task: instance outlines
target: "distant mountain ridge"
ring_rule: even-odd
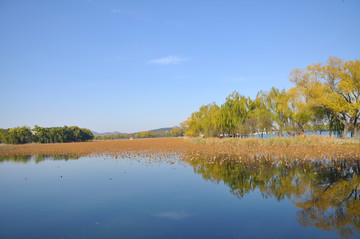
[[[171,132],[172,129],[176,127],[164,127],[166,128],[161,128],[157,129],[149,130],[149,132],[160,133]]]
[[[160,128],[151,130],[147,130],[150,132],[157,133],[162,133],[171,132],[172,129],[176,127],[176,126],[172,127],[168,127]],[[94,131],[90,131],[94,134],[92,135],[99,135],[101,136],[115,134],[113,135],[120,134],[124,134],[122,133],[117,131],[111,132],[105,132],[101,133]],[[138,132],[134,132],[136,133],[132,133],[135,134],[140,133]]]
[[[90,131],[94,134],[92,135],[101,135],[99,136],[107,135],[116,134],[120,134],[122,133],[117,131],[111,132],[109,132],[99,133],[95,131]]]

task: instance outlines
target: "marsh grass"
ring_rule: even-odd
[[[39,144],[32,144],[15,147],[6,145],[0,146],[0,156],[8,157],[18,155],[39,155],[57,157],[105,157],[118,159],[121,158],[132,158],[136,160],[165,161],[174,163],[174,159],[184,161],[195,160],[199,158],[205,158],[209,163],[222,162],[242,162],[245,160],[276,160],[280,159],[293,160],[304,160],[304,161],[321,159],[332,160],[360,160],[360,145],[358,139],[342,140],[335,139],[318,136],[307,136],[303,137],[261,139],[255,138],[241,139],[235,138],[225,139],[209,138],[211,139],[191,138],[168,138],[124,140],[100,141],[73,143]]]
[[[327,136],[309,135],[300,135],[302,136],[286,137],[274,137],[267,139],[261,139],[256,137],[244,138],[186,138],[185,140],[192,143],[198,144],[221,145],[246,146],[271,146],[275,145],[280,146],[302,145],[306,146],[329,145],[360,145],[360,138],[349,138],[345,139],[333,138]]]

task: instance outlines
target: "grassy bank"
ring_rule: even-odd
[[[189,137],[185,139],[186,141],[197,144],[220,145],[246,146],[288,146],[292,145],[296,146],[298,145],[307,146],[312,146],[323,145],[321,146],[330,145],[359,145],[360,148],[360,138],[349,138],[345,139],[339,138],[332,138],[327,136],[309,135],[301,135],[303,136],[287,137],[274,137],[267,139],[262,139],[254,137],[248,138],[195,138]]]

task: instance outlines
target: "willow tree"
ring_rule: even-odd
[[[200,135],[199,134],[201,129],[200,127],[200,123],[201,117],[199,113],[200,112],[193,112],[189,118],[184,122],[184,125],[186,125],[186,131],[185,135],[188,136],[192,136],[192,137]]]
[[[294,82],[308,100],[307,103],[313,107],[321,107],[329,111],[340,121],[343,126],[343,139],[347,136],[348,131],[352,128],[352,129],[356,138],[357,136],[359,126],[360,108],[360,60],[342,62],[344,61],[335,57],[330,57],[325,65],[320,63],[310,65],[303,69],[298,68],[293,70],[290,75],[290,81]]]
[[[246,119],[248,116],[250,99],[246,97],[241,95],[237,92],[235,91],[227,97],[225,102],[221,107],[221,125],[224,130],[230,135],[232,135],[235,133],[240,133],[241,135],[241,127],[244,123]]]
[[[186,136],[197,136],[201,134],[207,137],[217,136],[220,131],[220,107],[213,103],[212,104],[204,105],[200,107],[199,111],[195,112],[185,121],[186,129]]]
[[[295,87],[294,87],[287,91],[289,106],[289,118],[291,122],[292,126],[292,130],[299,134],[303,134],[305,133],[305,129],[308,123],[311,119],[313,114],[313,110],[309,106],[299,90]]]
[[[289,131],[289,118],[291,115],[291,111],[289,107],[289,97],[286,91],[284,90],[280,90],[274,87],[273,87],[270,92],[266,93],[263,93],[263,96],[268,109],[271,113],[272,118],[275,124],[275,128],[277,125],[277,131],[279,136],[282,137],[283,132],[285,131]]]
[[[250,113],[250,117],[248,118],[255,118],[256,120],[256,131],[261,134],[262,139],[263,137],[263,132],[270,133],[271,130],[273,126],[273,122],[271,118],[271,113],[267,106],[264,98],[261,91],[260,91],[252,102],[253,106],[253,110]]]
[[[259,92],[254,100],[248,99],[248,113],[243,128],[253,136],[254,133],[260,133],[260,134],[262,138],[264,132],[269,133],[271,130],[273,125],[272,124],[271,113],[267,107],[265,103],[264,99],[262,96],[262,92]]]
[[[220,124],[220,108],[216,103],[212,103],[201,107],[199,111],[200,113],[201,111],[202,118],[200,122],[201,122],[202,133],[207,137],[211,137],[216,136],[219,134]]]

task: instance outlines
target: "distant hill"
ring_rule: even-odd
[[[164,127],[166,128],[161,128],[150,130],[148,130],[149,132],[158,133],[158,134],[161,133],[171,132],[172,129],[176,127]],[[99,135],[101,136],[115,134],[113,135],[120,134],[122,133],[120,132],[116,131],[112,132],[109,132],[99,133],[95,131],[90,131],[94,134],[92,135]],[[133,134],[139,133],[140,132],[137,132]]]
[[[157,129],[149,130],[149,132],[160,133],[172,132],[170,131],[175,127],[168,127],[164,128],[161,128]]]
[[[94,134],[92,135],[100,135],[101,136],[106,135],[117,134],[121,134],[121,132],[116,131],[112,132],[108,132],[100,133],[94,131],[90,131]]]

